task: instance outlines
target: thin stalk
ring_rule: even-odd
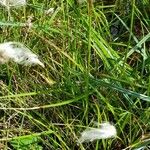
[[[89,80],[90,70],[91,56],[91,35],[92,21],[92,8],[93,0],[87,0],[88,6],[88,47],[87,56],[86,71],[86,94],[87,92],[86,103],[85,111],[84,115],[86,116],[88,112],[88,107],[89,93],[88,95],[89,91]],[[88,118],[86,118],[86,123],[88,123]]]
[[[132,34],[133,26],[134,21],[133,23],[134,19],[134,14],[135,4],[135,0],[132,0],[132,6],[131,17],[130,28],[130,32],[128,42],[127,48],[125,54],[124,60],[123,67],[122,75],[124,75],[125,71],[125,66],[127,59],[127,57],[130,46],[132,36],[133,32]]]
[[[11,15],[10,8],[11,7],[7,6],[8,16],[8,21],[11,21],[12,19]]]

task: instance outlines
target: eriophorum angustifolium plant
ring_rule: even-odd
[[[6,7],[18,7],[26,5],[26,0],[0,0],[0,4]]]
[[[0,63],[3,63],[1,64],[11,61],[13,61],[19,64],[22,64],[27,66],[34,65],[39,65],[43,67],[44,67],[44,64],[39,60],[37,55],[32,52],[25,46],[21,43],[17,42],[4,42],[6,43],[1,43],[0,46]]]
[[[0,0],[0,5],[4,6],[7,10],[8,12],[8,20],[12,20],[10,10],[11,7],[16,8],[23,6],[27,5],[26,4],[26,0]]]
[[[33,149],[54,150],[58,149],[69,150],[121,150],[148,149],[150,142],[150,135],[149,131],[150,123],[150,79],[150,55],[149,48],[150,28],[149,21],[150,15],[147,1],[121,0],[115,1],[87,1],[69,0],[65,1],[61,0],[42,1],[38,0],[19,1],[17,8],[15,10],[17,1],[0,1],[1,5],[0,10],[0,74],[0,125],[1,130],[0,143],[0,149]],[[11,14],[12,20],[8,19],[5,9],[11,9]],[[97,126],[93,123],[98,121]],[[26,22],[32,26],[25,25]]]
[[[79,138],[78,143],[89,142],[89,141],[91,142],[95,140],[101,139],[105,139],[112,138],[116,137],[117,133],[116,128],[108,122],[104,122],[106,123],[103,123],[99,125],[101,127],[97,128],[93,128],[87,129],[81,133],[81,137]]]

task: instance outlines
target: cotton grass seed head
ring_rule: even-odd
[[[46,15],[49,15],[54,13],[54,8],[49,8],[49,9],[44,11]]]
[[[0,44],[0,63],[5,63],[9,61],[13,61],[19,64],[21,64],[27,66],[35,65],[39,65],[43,67],[44,67],[44,64],[39,60],[37,55],[35,54],[25,46],[21,43],[17,42],[7,42]]]
[[[97,128],[93,128],[87,129],[81,133],[81,137],[79,138],[78,143],[88,142],[100,139],[104,139],[116,137],[117,133],[116,129],[113,125],[108,122],[106,122],[98,125],[101,127]]]
[[[26,5],[26,0],[0,0],[0,4],[8,8],[9,7],[18,7]]]

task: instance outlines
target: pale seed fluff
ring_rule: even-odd
[[[47,10],[45,10],[45,14],[47,15],[55,13],[54,12],[54,8],[50,8]]]
[[[21,64],[27,66],[35,65],[39,65],[43,67],[44,67],[44,64],[39,60],[37,55],[35,54],[25,46],[21,43],[17,42],[4,42],[6,43],[1,43],[0,46],[0,62],[1,64],[5,63],[9,61],[13,61],[19,64]]]
[[[26,0],[0,0],[0,4],[6,7],[18,7],[26,5]]]
[[[113,138],[117,136],[117,132],[115,126],[109,123],[110,122],[106,122],[98,125],[101,127],[97,128],[93,128],[87,129],[81,133],[81,137],[79,138],[78,143],[89,142],[96,140],[101,139]]]

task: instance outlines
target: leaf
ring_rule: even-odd
[[[25,150],[34,148],[34,149],[38,150],[42,150],[42,146],[38,145],[39,139],[38,137],[34,136],[29,136],[27,137],[13,140],[10,142],[14,149],[21,150]]]

